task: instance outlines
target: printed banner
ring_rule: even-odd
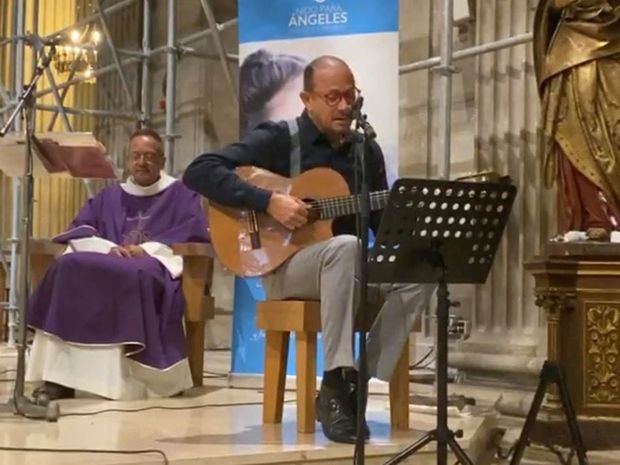
[[[303,85],[303,71],[307,63],[322,55],[334,55],[348,63],[354,74],[357,86],[364,97],[364,111],[378,134],[377,141],[383,149],[390,184],[396,179],[398,167],[398,86],[398,63],[399,49],[398,26],[398,0],[239,0],[240,124],[242,134],[266,120],[277,121],[294,118],[304,110],[299,95]],[[264,298],[259,280],[237,278],[235,285],[232,373],[262,373],[264,356],[264,334],[255,327],[255,302]],[[294,373],[294,342],[290,341],[289,374]],[[322,373],[322,357],[319,353],[317,368]]]

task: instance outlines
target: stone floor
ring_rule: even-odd
[[[339,464],[352,463],[352,446],[332,444],[320,432],[304,435],[296,433],[294,392],[287,392],[283,425],[265,426],[261,424],[261,392],[255,388],[231,388],[227,374],[230,353],[224,351],[208,352],[209,372],[203,388],[195,389],[180,398],[132,402],[114,402],[86,397],[60,402],[62,417],[55,423],[25,419],[8,412],[0,413],[0,465],[65,465],[164,464],[164,459],[155,452],[135,454],[89,453],[85,449],[117,451],[162,450],[171,464],[216,464],[220,465],[277,463],[282,464]],[[497,465],[505,463],[495,457],[496,448],[508,449],[520,430],[520,420],[500,418],[493,409],[495,394],[481,391],[480,400],[475,408],[461,412],[450,409],[450,426],[464,430],[464,438],[459,441],[477,465]],[[412,407],[411,432],[390,432],[387,398],[384,394],[373,394],[369,402],[368,418],[373,437],[367,448],[367,463],[371,465],[383,463],[434,426],[434,413],[431,408]],[[0,351],[0,399],[6,403],[13,385],[15,357],[12,351]],[[530,448],[522,464],[537,465],[560,463],[554,455],[537,448]],[[620,452],[590,453],[590,464],[595,465],[620,465]],[[432,444],[407,462],[422,465],[435,463],[435,446]],[[2,450],[6,448],[84,449],[75,453]],[[147,409],[143,411],[91,413],[109,409],[130,410]],[[509,428],[503,438],[498,432],[500,428]],[[424,391],[429,388],[415,385],[414,390]]]

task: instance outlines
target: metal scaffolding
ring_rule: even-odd
[[[217,23],[210,0],[199,0],[209,28],[177,39],[176,14],[177,0],[167,0],[167,45],[152,48],[151,28],[152,24],[152,1],[143,0],[143,34],[141,46],[138,50],[128,50],[115,46],[108,26],[113,16],[140,0],[121,0],[104,8],[101,0],[96,0],[94,13],[65,28],[50,34],[47,39],[66,33],[74,28],[99,23],[107,46],[110,50],[113,63],[95,70],[92,77],[99,77],[109,73],[117,73],[131,108],[123,110],[83,109],[67,107],[63,104],[68,88],[88,79],[71,72],[66,82],[56,83],[51,73],[47,76],[50,83],[50,88],[40,90],[35,94],[36,98],[53,93],[56,105],[37,105],[37,110],[54,112],[54,116],[49,129],[51,130],[58,114],[61,116],[65,130],[72,130],[68,115],[72,114],[133,120],[146,124],[150,121],[151,81],[150,60],[161,54],[166,54],[166,67],[165,152],[170,168],[174,163],[175,140],[178,136],[175,132],[176,82],[177,55],[181,53],[191,56],[204,57],[186,46],[211,36],[225,78],[231,89],[231,97],[236,104],[238,100],[237,89],[230,67],[231,61],[238,61],[238,55],[226,51],[221,36],[222,32],[236,25],[239,20],[235,18],[222,23]],[[531,42],[533,34],[527,33],[458,51],[453,51],[453,0],[435,0],[436,4],[441,6],[442,22],[441,55],[413,63],[404,64],[399,67],[400,75],[422,70],[438,71],[441,80],[440,103],[440,173],[443,178],[449,179],[451,158],[450,147],[452,103],[453,62]],[[23,82],[24,48],[29,37],[25,33],[24,25],[26,0],[17,0],[12,37],[0,39],[0,47],[13,46],[14,88],[11,93],[0,79],[0,97],[4,106],[0,108],[0,120],[16,106],[16,98]],[[13,181],[13,208],[11,237],[9,241],[11,253],[10,264],[17,264],[20,210],[19,205],[20,194],[19,179]],[[16,286],[17,266],[10,266],[9,279],[10,293],[8,303],[1,303],[9,312],[9,343],[15,340],[17,290]],[[133,64],[141,64],[141,81],[139,85],[139,104],[132,93],[124,68]],[[0,236],[0,250],[5,241]],[[16,122],[16,131],[21,129]]]

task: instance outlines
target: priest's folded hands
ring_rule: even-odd
[[[126,258],[135,257],[140,257],[145,255],[146,251],[142,247],[135,245],[129,245],[125,246],[115,246],[111,248],[109,254],[114,255],[120,257],[128,257]]]

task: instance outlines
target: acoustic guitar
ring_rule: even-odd
[[[334,218],[354,214],[360,210],[360,195],[351,195],[345,179],[334,170],[327,168],[317,168],[306,171],[293,178],[287,178],[263,169],[250,166],[236,168],[236,174],[246,182],[267,190],[284,193],[300,198],[310,205],[308,223],[295,231],[290,231],[269,215],[250,210],[229,208],[210,201],[209,215],[212,243],[219,259],[225,267],[240,276],[262,276],[274,270],[301,249],[332,237],[332,223]],[[389,190],[373,192],[369,195],[371,211],[383,209],[387,204]]]

